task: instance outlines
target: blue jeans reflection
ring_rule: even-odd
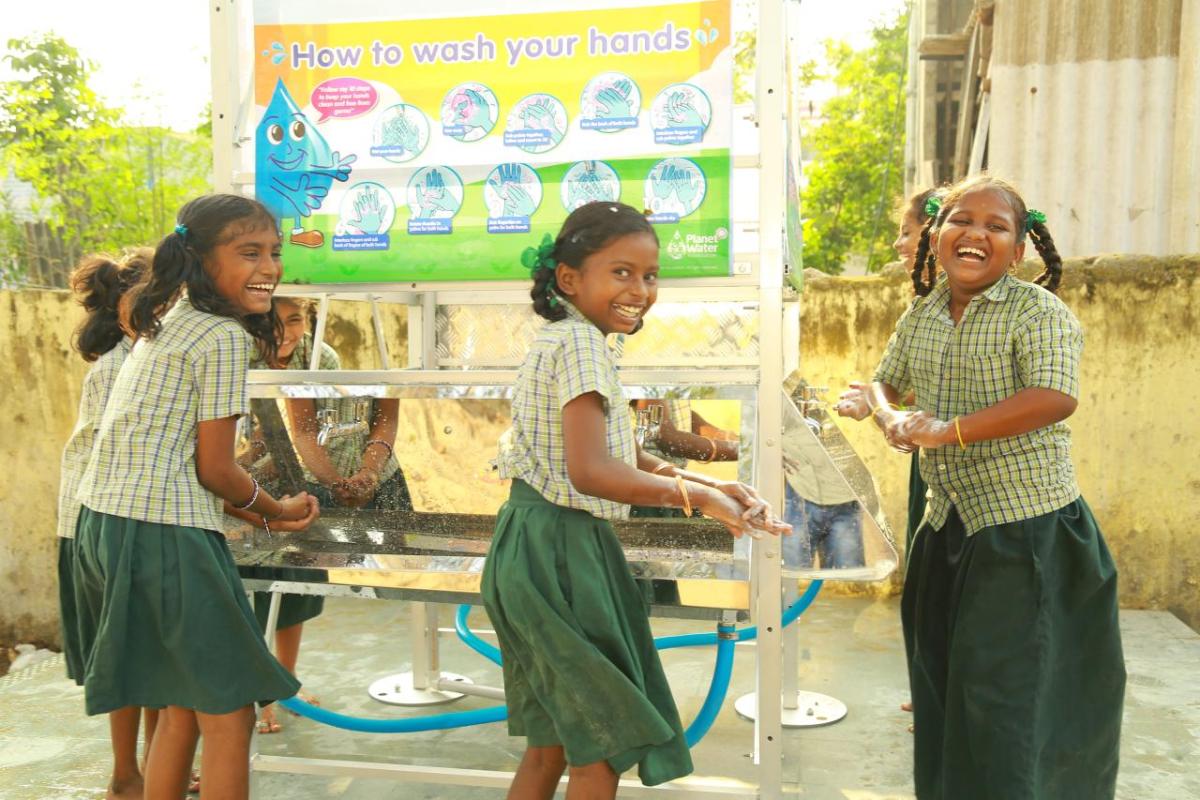
[[[819,560],[819,569],[840,569],[861,567],[865,564],[859,503],[854,501],[829,505],[820,505],[804,499],[785,481],[785,520],[793,526],[793,535],[782,538],[784,568],[813,568],[815,552]]]

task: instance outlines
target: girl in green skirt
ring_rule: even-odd
[[[922,232],[913,276],[919,295],[899,322],[875,376],[871,395],[872,416],[896,449],[921,448],[921,473],[930,490],[929,506],[909,555],[902,607],[915,719],[915,787],[920,800],[1101,800],[1114,797],[1125,677],[1118,617],[1116,570],[1102,535],[1076,484],[1066,420],[1076,409],[1082,333],[1077,319],[1054,294],[1062,265],[1041,212],[1030,210],[1010,184],[984,175],[954,186]],[[1024,256],[1024,236],[1030,235],[1046,267],[1033,284],[1019,280],[1008,272]],[[898,410],[898,399],[913,390],[916,410]]]
[[[77,421],[63,452],[58,507],[58,574],[63,651],[68,677],[83,686],[84,671],[79,631],[80,611],[77,607],[73,576],[75,533],[80,507],[75,495],[91,455],[94,437],[115,379],[133,344],[120,324],[119,308],[122,297],[148,272],[153,251],[143,247],[130,252],[118,262],[102,254],[86,257],[71,276],[71,286],[87,313],[72,342],[85,360],[93,364],[84,378]],[[137,757],[137,743],[141,709],[134,705],[109,712],[110,732],[114,763],[108,790],[109,798],[142,797],[143,780]],[[157,710],[145,708],[147,752],[157,718]]]
[[[221,530],[224,507],[261,526],[284,530],[307,526],[318,513],[316,501],[305,494],[276,501],[233,461],[236,420],[250,410],[245,374],[257,342],[260,354],[268,359],[275,344],[271,297],[281,271],[276,223],[261,203],[234,195],[210,195],[191,201],[180,210],[176,229],[157,246],[149,278],[131,291],[128,326],[138,339],[114,383],[77,496],[81,504],[74,573],[76,594],[86,611],[79,623],[86,705],[89,715],[131,706],[162,708],[145,770],[146,797],[179,797],[184,792],[198,735],[203,737],[204,792],[220,797],[248,797],[248,745],[253,726],[255,704],[292,697],[300,685],[267,651]]]
[[[659,245],[653,228],[641,213],[624,204],[596,201],[572,211],[557,238],[525,251],[522,261],[533,272],[532,307],[547,320],[518,375],[512,409],[513,425],[500,450],[500,474],[513,480],[510,498],[500,510],[482,581],[482,597],[500,640],[510,734],[527,738],[528,747],[510,789],[509,798],[549,798],[569,766],[568,796],[614,797],[619,774],[637,764],[642,782],[650,786],[691,773],[692,765],[677,711],[653,641],[646,609],[609,520],[628,518],[630,505],[696,507],[738,536],[752,526],[775,533],[785,530],[751,487],[688,473],[638,449],[607,334],[637,332],[657,295]]]

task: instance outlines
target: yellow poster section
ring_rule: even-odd
[[[299,104],[308,104],[313,88],[329,78],[354,77],[393,86],[405,102],[423,108],[434,120],[447,91],[462,82],[481,82],[495,92],[502,115],[526,95],[535,92],[554,94],[565,104],[571,117],[578,113],[579,95],[587,81],[602,71],[619,71],[631,75],[643,88],[643,110],[658,89],[712,67],[713,59],[731,44],[729,0],[707,2],[585,11],[314,25],[257,25],[256,30],[255,98],[261,106],[269,103],[277,81],[282,78]],[[658,34],[668,33],[673,46],[687,42],[686,50],[614,53],[617,40],[635,47]],[[331,67],[310,67],[307,58],[294,70],[292,61],[296,46],[305,55],[326,48],[336,63]],[[435,46],[442,57],[431,63],[418,63],[417,50],[427,53]],[[339,66],[338,59],[352,58],[359,51],[357,66]],[[472,49],[485,60],[460,60]],[[539,50],[547,55],[532,59],[525,54]],[[277,65],[272,58],[281,52],[284,56]],[[386,64],[399,53],[399,63]],[[599,48],[600,35],[609,47]]]

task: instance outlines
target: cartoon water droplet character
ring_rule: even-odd
[[[334,180],[346,182],[356,157],[352,154],[343,157],[336,151],[332,151],[324,137],[300,110],[280,79],[256,132],[256,196],[282,224],[287,218],[295,221],[288,240],[293,244],[313,248],[321,247],[325,239],[320,230],[304,230],[303,221],[322,205]]]

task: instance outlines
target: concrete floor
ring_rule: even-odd
[[[846,719],[828,727],[784,732],[786,792],[815,800],[892,800],[911,797],[909,717],[897,708],[906,697],[897,602],[823,597],[801,619],[800,687],[833,695],[850,706]],[[1168,613],[1131,611],[1121,614],[1129,674],[1118,798],[1131,800],[1200,798],[1200,637]],[[0,680],[0,798],[7,800],[80,800],[103,797],[109,759],[106,721],[82,716],[82,691],[64,679],[60,658]],[[328,601],[325,614],[306,628],[300,675],[326,706],[350,714],[385,716],[430,713],[384,707],[366,696],[369,681],[406,668],[407,607],[402,603],[340,599]],[[353,759],[498,770],[514,769],[522,742],[508,738],[503,725],[410,735],[368,735],[344,732],[285,715],[283,733],[255,738],[264,754]],[[396,783],[388,780],[261,774],[255,777],[255,800],[306,798],[374,799],[489,798],[503,796],[499,790]],[[730,697],[708,737],[692,752],[700,774],[755,781],[749,758],[752,726],[733,712],[732,700],[753,686],[753,646],[739,645]],[[712,665],[711,649],[669,650],[663,657],[686,725],[702,703]],[[487,684],[499,683],[499,670],[465,648],[450,635],[443,635],[442,668]],[[656,634],[707,630],[703,623],[655,619]],[[485,707],[492,701],[468,698],[436,711]],[[445,611],[442,624],[451,624],[451,611]]]

